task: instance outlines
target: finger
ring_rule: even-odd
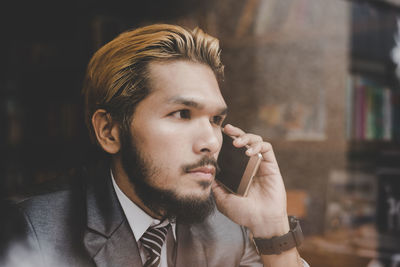
[[[246,146],[249,150],[245,153],[250,156],[256,155],[258,153],[266,153],[271,151],[272,155],[266,155],[265,160],[270,158],[275,160],[272,161],[276,161],[275,157],[273,153],[271,144],[264,142],[261,136],[249,133],[246,133],[241,129],[230,124],[226,124],[224,128],[224,133],[228,134],[234,138],[233,145],[236,147],[242,147]]]
[[[243,198],[241,197],[236,195],[227,190],[224,186],[219,183],[218,181],[214,180],[212,186],[213,194],[214,192],[214,197],[216,201],[221,203],[223,202],[238,201],[236,200]]]
[[[258,135],[247,133],[244,134],[236,138],[234,142],[237,146],[250,146],[253,144],[258,143],[263,141],[262,137]]]
[[[236,211],[239,206],[240,208],[240,204],[243,200],[243,198],[235,195],[231,193],[227,190],[221,185],[214,181],[212,187],[214,198],[217,205],[219,211],[229,217],[231,216],[231,213]]]
[[[216,181],[214,180],[212,187],[213,195],[216,202],[217,206],[225,206],[221,203],[229,203],[229,200],[232,194],[226,189]]]
[[[261,153],[264,160],[270,162],[277,163],[275,155],[271,144],[267,142],[262,142],[261,145],[259,152],[260,153]]]
[[[243,130],[230,124],[226,124],[224,128],[223,127],[223,132],[231,137],[236,140],[238,140],[233,143],[242,146],[242,144],[248,145],[247,144],[255,142],[259,142],[263,140],[261,136],[249,133],[244,132]]]
[[[216,194],[218,195],[214,197],[222,198],[221,197],[225,198],[226,197],[231,193],[221,185],[219,183],[217,180],[214,180],[212,184],[212,189],[215,195]],[[215,193],[216,192],[218,193]]]
[[[246,151],[246,155],[251,156],[249,157],[256,155],[257,153],[261,153],[263,146],[263,142],[256,142],[258,143],[254,143],[250,145]]]
[[[223,132],[229,136],[238,137],[242,135],[246,133],[245,132],[239,128],[234,126],[230,124],[226,124],[223,129]]]
[[[276,162],[276,158],[271,144],[267,142],[257,142],[250,145],[249,145],[247,150],[246,151],[246,155],[248,155],[250,157],[255,155],[259,153],[263,156],[263,159],[269,162]]]

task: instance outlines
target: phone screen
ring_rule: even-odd
[[[220,167],[220,172],[216,179],[221,183],[230,191],[236,194],[245,196],[250,185],[253,177],[255,174],[261,161],[261,154],[252,157],[248,157],[245,153],[247,149],[246,147],[238,148],[234,147],[232,143],[234,139],[224,134],[222,147],[218,159],[218,163]]]

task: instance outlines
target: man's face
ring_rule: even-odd
[[[124,165],[130,179],[135,188],[135,179],[142,179],[130,171],[128,159],[132,159],[132,164],[138,164],[134,158],[134,152],[142,165],[138,171],[143,171],[145,184],[155,189],[161,194],[165,192],[180,202],[187,202],[196,203],[210,201],[211,184],[215,177],[216,169],[216,162],[222,142],[221,125],[226,115],[226,105],[213,72],[209,67],[203,64],[180,60],[166,63],[150,63],[149,69],[151,94],[136,107],[131,126],[131,140],[124,144],[122,149]],[[132,145],[131,149],[125,145]]]

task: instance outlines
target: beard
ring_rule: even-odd
[[[203,222],[206,218],[214,212],[215,208],[215,204],[213,195],[211,190],[209,195],[205,200],[198,197],[191,196],[183,197],[178,196],[176,192],[172,190],[158,188],[157,186],[152,184],[151,181],[156,181],[155,177],[160,176],[160,168],[156,166],[141,153],[134,142],[130,133],[121,137],[122,145],[121,150],[122,166],[127,174],[130,183],[134,186],[134,190],[136,194],[141,200],[143,204],[158,216],[164,219],[168,218],[171,221],[176,221],[183,224],[191,224]],[[216,160],[205,156],[203,159],[196,163],[182,167],[183,174],[193,168],[204,166],[209,164],[215,166],[217,171],[219,170]],[[198,184],[205,189],[211,185],[203,182]],[[157,178],[162,180],[162,177]]]

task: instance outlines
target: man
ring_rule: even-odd
[[[261,137],[247,133],[231,125],[222,126],[227,113],[227,107],[220,91],[218,82],[222,80],[223,72],[218,41],[198,29],[191,32],[178,26],[166,25],[152,25],[124,33],[97,51],[90,61],[83,90],[86,106],[86,121],[92,138],[109,156],[107,163],[81,174],[77,184],[60,191],[31,198],[18,204],[19,216],[24,223],[23,234],[10,246],[41,265],[75,266],[263,266],[304,266],[295,247],[259,256],[249,235],[267,241],[273,237],[287,234],[290,230],[286,209],[285,189],[271,145],[263,141]],[[222,131],[235,138],[234,146],[247,148],[247,155],[262,154],[262,163],[246,198],[227,193],[214,179],[218,168],[216,162],[222,143]],[[12,251],[5,253],[5,262],[19,262]],[[215,202],[219,211],[215,210]]]

